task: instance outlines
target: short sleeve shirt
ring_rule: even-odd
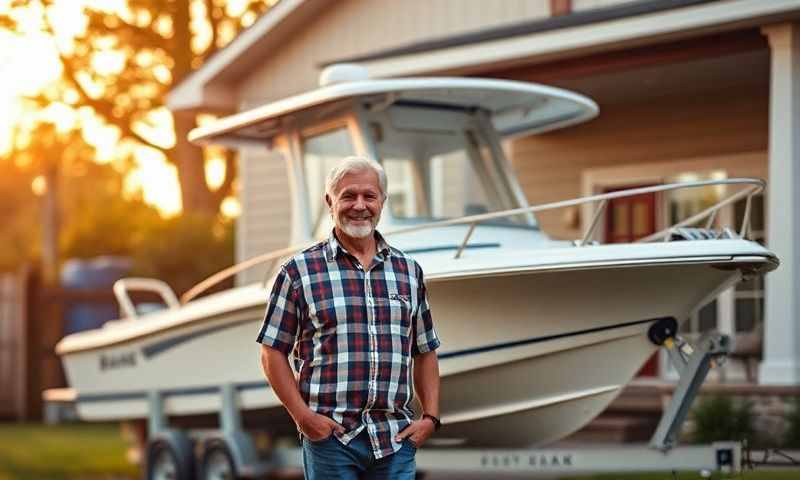
[[[410,424],[413,413],[409,405],[413,397],[412,358],[417,354],[434,350],[441,345],[433,326],[422,270],[415,260],[391,246],[376,232],[378,251],[368,268],[362,267],[356,258],[343,248],[334,235],[294,256],[282,266],[274,282],[263,324],[256,341],[293,356],[301,396],[313,411],[328,416],[345,427],[346,433],[336,437],[346,445],[364,429],[368,432],[375,458],[382,458],[398,450],[402,445],[394,440],[396,434]]]

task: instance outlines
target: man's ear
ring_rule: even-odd
[[[325,201],[329,208],[333,205],[332,204],[330,196],[326,193],[325,196]]]

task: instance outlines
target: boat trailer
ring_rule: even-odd
[[[738,473],[743,466],[742,444],[738,442],[719,442],[708,445],[676,446],[677,436],[704,379],[715,363],[724,359],[730,348],[729,337],[716,333],[707,334],[693,345],[677,336],[677,322],[673,319],[665,319],[651,326],[648,338],[668,352],[670,361],[681,378],[648,445],[593,445],[570,448],[538,449],[492,449],[433,446],[421,449],[416,456],[419,473],[522,474],[533,476],[573,475],[601,473],[676,471]],[[213,431],[190,431],[170,428],[163,407],[163,393],[151,392],[149,396],[148,438],[145,457],[146,479],[173,478],[180,480],[195,478],[259,478],[274,474],[299,474],[302,468],[301,448],[294,447],[257,448],[254,437],[243,429],[235,385],[222,385],[219,390],[222,398],[219,420],[220,429]]]

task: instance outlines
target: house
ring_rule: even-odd
[[[800,243],[800,149],[800,65],[800,0],[508,0],[493,2],[478,0],[408,0],[401,2],[366,0],[283,0],[172,91],[168,104],[173,111],[238,111],[315,88],[321,68],[336,63],[359,63],[374,77],[458,75],[502,78],[543,83],[581,92],[600,104],[600,117],[579,126],[511,141],[504,145],[531,205],[623,188],[691,180],[757,176],[768,180],[768,190],[752,204],[753,238],[764,241],[781,257],[782,265],[765,280],[748,281],[726,291],[694,315],[686,328],[692,332],[712,328],[763,342],[763,358],[758,369],[759,384],[800,385]],[[291,215],[285,162],[266,150],[243,146],[239,156],[242,212],[237,225],[237,259],[241,260],[288,245]],[[676,216],[686,216],[717,200],[724,189],[709,187],[672,195],[650,195],[612,203],[602,226],[606,241],[627,241],[651,233]],[[592,216],[578,210],[546,212],[538,218],[544,230],[557,238],[578,238]],[[718,221],[741,222],[745,207],[743,201],[723,211]],[[653,361],[643,374],[669,376],[665,362]],[[241,275],[240,283],[261,279],[265,272],[254,270]]]

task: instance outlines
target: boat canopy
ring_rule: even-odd
[[[402,105],[487,112],[497,132],[504,137],[527,135],[563,127],[588,120],[597,115],[598,107],[591,99],[569,91],[532,83],[503,80],[476,78],[432,77],[426,78],[370,79],[338,83],[268,104],[221,119],[211,125],[197,128],[189,134],[190,141],[200,144],[212,143],[234,145],[253,143],[262,144],[280,133],[286,118],[305,111],[351,100],[359,100],[368,104]]]

